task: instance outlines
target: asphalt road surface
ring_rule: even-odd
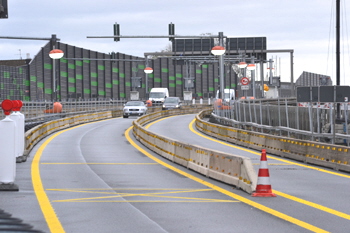
[[[350,232],[350,212],[349,195],[350,189],[349,174],[312,166],[269,155],[268,160],[272,187],[277,196],[272,198],[253,197],[239,189],[205,177],[166,160],[146,149],[136,141],[130,132],[131,122],[137,118],[131,117],[127,119],[120,118],[82,125],[52,134],[35,147],[26,163],[17,164],[17,175],[16,182],[20,187],[20,192],[1,192],[0,208],[29,223],[36,229],[47,232],[202,232]],[[217,141],[194,131],[191,122],[195,115],[186,115],[168,118],[155,122],[148,126],[150,130],[165,136],[190,143],[245,156],[251,157],[257,172],[259,168],[260,152]]]

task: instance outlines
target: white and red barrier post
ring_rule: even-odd
[[[5,119],[0,121],[0,181],[0,191],[19,191],[18,185],[14,184],[16,172],[16,125],[15,121],[11,119],[10,115],[14,105],[11,100],[5,100],[1,102],[1,107],[3,110],[5,115],[6,115]]]

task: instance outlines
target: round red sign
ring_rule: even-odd
[[[249,83],[249,78],[245,77],[243,77],[243,79],[242,77],[240,81],[242,85],[248,85]]]

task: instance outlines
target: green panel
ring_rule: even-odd
[[[235,88],[236,86],[236,84],[235,83],[231,83],[231,88]]]
[[[19,68],[18,70],[20,74],[23,74],[23,68]]]
[[[60,62],[64,63],[68,63],[68,60],[64,58],[62,58],[61,57]]]
[[[98,70],[105,70],[105,66],[101,65],[98,65]]]
[[[154,74],[148,74],[148,78],[154,78]]]
[[[68,64],[68,68],[71,69],[75,69],[75,65],[73,64]]]
[[[207,64],[203,64],[202,67],[203,68],[208,68],[208,65]]]
[[[35,82],[37,81],[37,77],[35,76],[30,76],[30,81]]]
[[[125,98],[126,97],[125,93],[120,93],[120,98]]]
[[[90,60],[83,60],[84,63],[90,63]]]
[[[68,77],[68,72],[61,71],[60,74],[61,77]]]
[[[26,101],[30,101],[30,97],[29,96],[25,96],[24,100]]]
[[[44,90],[45,94],[52,94],[53,93],[51,88],[48,88]]]
[[[113,85],[119,85],[119,80],[113,80]]]
[[[176,73],[176,77],[178,78],[182,78],[184,76],[180,73]]]
[[[175,76],[169,76],[169,80],[176,80]]]
[[[61,90],[61,86],[59,85],[58,84],[56,88],[58,89],[56,90]]]
[[[141,86],[143,88],[145,88],[146,86],[143,82]]]
[[[91,72],[91,77],[97,78],[98,76],[99,75],[95,72]]]
[[[106,85],[106,88],[112,88],[112,84],[110,83],[106,83],[105,87]]]
[[[136,67],[132,67],[132,71],[135,72],[139,71],[138,70],[138,68]]]
[[[216,90],[212,87],[209,87],[209,91],[214,91]]]
[[[44,83],[42,82],[37,82],[37,87],[42,88],[44,88]]]
[[[83,64],[83,62],[81,61],[76,61],[75,64],[77,66],[82,66]]]
[[[198,74],[202,74],[202,70],[196,69],[196,73]]]
[[[98,82],[96,81],[91,81],[91,86],[98,86]]]
[[[76,82],[75,78],[68,78],[68,82],[71,83],[76,83]]]
[[[219,82],[219,79],[218,78],[214,78],[214,82],[217,83]]]
[[[105,95],[105,91],[99,90],[98,93],[100,96],[104,96]]]
[[[76,77],[76,79],[81,80],[83,79],[83,75],[77,74]]]
[[[125,82],[125,86],[130,87],[131,85],[131,83],[129,82]]]
[[[119,69],[114,67],[112,69],[113,74],[114,73],[119,73]]]
[[[44,69],[52,69],[52,64],[44,63]]]
[[[10,72],[3,71],[5,72],[3,72],[4,78],[10,78]]]
[[[177,80],[176,83],[178,85],[182,85],[184,83],[180,80]]]
[[[68,92],[73,93],[77,92],[76,91],[76,88],[74,87],[68,87]]]
[[[198,97],[202,97],[203,95],[203,94],[198,92],[197,95]]]
[[[155,77],[154,82],[156,82],[160,83],[161,82],[161,78],[156,78]]]
[[[84,89],[84,94],[91,94],[91,90],[89,89]]]
[[[0,89],[4,89],[4,84],[2,83],[0,83]]]
[[[162,67],[161,72],[166,73],[170,72],[169,71],[167,68],[163,68]]]
[[[174,83],[169,83],[169,87],[176,87],[176,84]]]
[[[124,73],[120,73],[119,76],[121,78],[125,78],[125,74]]]
[[[145,69],[145,65],[139,64],[138,67],[138,69]]]

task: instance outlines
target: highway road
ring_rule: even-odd
[[[16,193],[1,193],[0,207],[31,224],[37,229],[47,232],[273,232],[350,232],[350,212],[349,195],[350,189],[349,174],[321,168],[268,155],[271,185],[277,197],[266,198],[253,197],[239,189],[205,177],[173,163],[144,148],[131,134],[132,121],[136,119],[131,117],[127,119],[119,118],[81,125],[52,134],[35,147],[26,163],[18,164],[17,181],[20,191]],[[194,115],[183,115],[160,120],[146,126],[151,130],[162,135],[190,143],[245,156],[251,157],[257,172],[259,168],[260,152],[240,147],[213,139],[199,133],[193,127]]]

